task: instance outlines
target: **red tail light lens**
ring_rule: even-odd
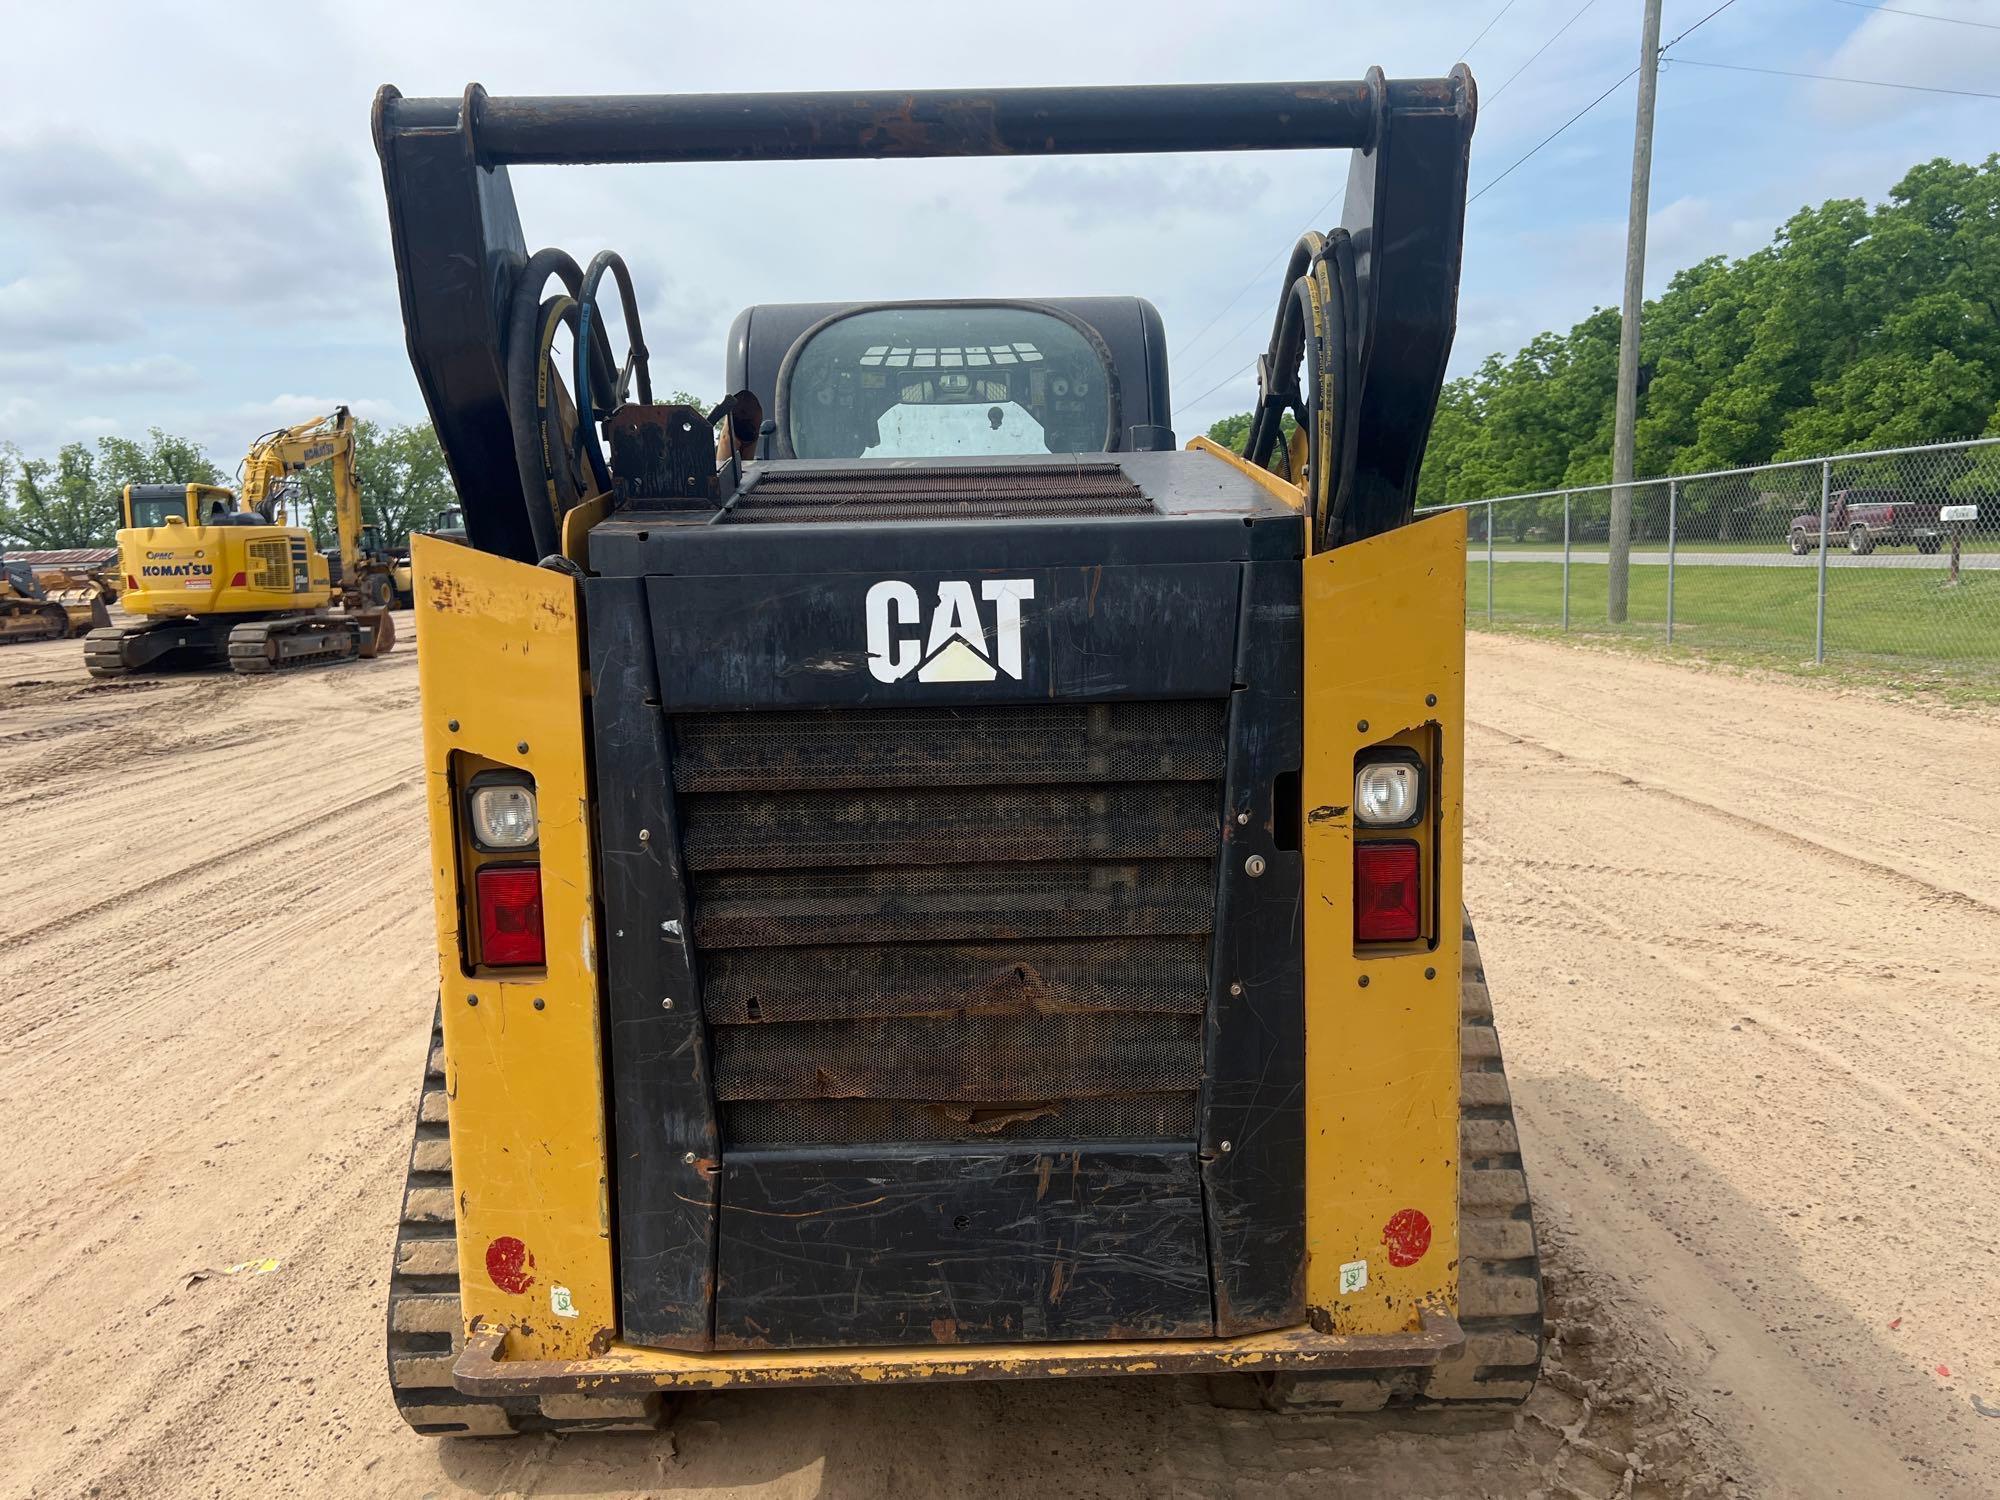
[[[512,967],[544,966],[545,952],[539,866],[507,866],[482,868],[476,875],[476,902],[479,931],[479,961],[485,966]]]
[[[230,587],[237,588],[243,588],[246,584],[246,574],[242,571],[238,571],[233,574],[230,583]]]
[[[1355,940],[1360,943],[1413,941],[1422,936],[1421,865],[1419,845],[1412,841],[1368,841],[1355,844],[1354,863],[1354,910]]]
[[[128,591],[134,592],[138,591],[138,582],[136,576],[127,574],[126,581]]]

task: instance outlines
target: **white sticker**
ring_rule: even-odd
[[[1364,1260],[1342,1264],[1339,1269],[1339,1294],[1350,1295],[1365,1290],[1368,1284],[1368,1263]]]
[[[550,1297],[552,1311],[556,1316],[564,1318],[574,1318],[578,1316],[578,1312],[573,1302],[570,1290],[566,1287],[559,1284],[551,1284]],[[1365,1271],[1363,1279],[1365,1284]]]

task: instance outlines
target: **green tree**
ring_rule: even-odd
[[[1710,258],[1682,270],[1644,311],[1637,447],[1640,474],[1685,473],[2000,431],[2000,154],[1974,166],[1938,159],[1912,168],[1880,205],[1840,198],[1792,215],[1766,247],[1740,259]],[[1430,504],[1608,481],[1618,326],[1617,312],[1600,308],[1564,334],[1541,334],[1508,359],[1496,355],[1443,390],[1420,480],[1419,503]],[[1689,490],[1683,517],[1690,530],[1727,538],[1754,499],[1725,484]],[[1544,512],[1510,506],[1507,521],[1521,529],[1550,520]]]
[[[144,441],[109,436],[98,439],[95,448],[78,441],[64,445],[53,460],[27,457],[10,447],[0,468],[0,539],[31,549],[55,549],[108,545],[119,526],[121,489],[131,483],[220,483],[222,475],[196,444],[153,427]]]

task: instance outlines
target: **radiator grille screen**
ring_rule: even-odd
[[[290,545],[286,539],[255,541],[248,544],[247,550],[251,564],[249,583],[252,588],[268,590],[291,590],[293,583]]]
[[[674,773],[725,1147],[1012,1140],[1192,1140],[1200,1077],[1225,755],[1225,703],[1194,702],[693,714],[674,718]]]
[[[926,465],[895,467],[874,464],[851,470],[769,468],[732,506],[725,519],[736,524],[1086,517],[1148,514],[1155,508],[1115,461],[1096,460],[1058,466]]]

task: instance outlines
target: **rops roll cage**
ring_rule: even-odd
[[[1355,539],[1407,521],[1454,330],[1470,142],[1477,106],[1472,78],[1462,64],[1444,78],[1387,81],[1379,69],[1347,82],[834,93],[491,98],[475,83],[459,99],[406,99],[391,85],[377,91],[371,127],[383,170],[408,350],[477,548],[530,562],[548,551],[550,496],[534,495],[509,403],[509,354],[539,304],[543,342],[554,333],[537,281],[561,274],[584,310],[584,403],[598,414],[626,393],[588,322],[601,256],[585,289],[574,262],[554,251],[530,258],[507,174],[509,165],[1121,154],[1346,148],[1353,151],[1340,227],[1301,239],[1288,268],[1269,349],[1259,362],[1260,395],[1248,456],[1312,484],[1316,546]],[[1279,419],[1290,411],[1303,437],[1288,443]],[[688,220],[704,221],[704,205],[684,199]],[[602,456],[590,441],[586,473],[602,469]]]

